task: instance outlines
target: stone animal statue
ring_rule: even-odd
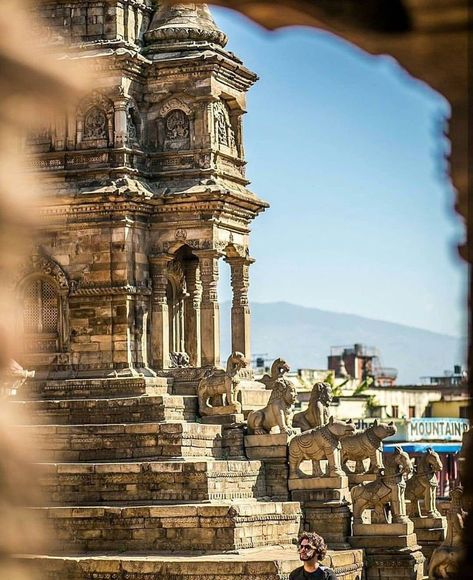
[[[401,447],[396,447],[394,452],[384,459],[385,468],[378,476],[375,481],[362,483],[352,488],[351,493],[353,505],[353,513],[354,523],[363,523],[362,516],[366,509],[373,509],[371,523],[389,523],[386,508],[389,503],[391,511],[393,523],[405,523],[409,521],[406,510],[405,491],[405,478],[412,473],[413,469],[412,463],[407,453],[403,451]]]
[[[295,386],[289,381],[278,381],[273,389],[267,405],[262,409],[250,412],[247,419],[248,430],[248,434],[253,435],[269,434],[273,427],[278,427],[280,433],[285,433],[292,436],[292,410],[297,398],[297,392]]]
[[[335,420],[332,416],[327,425],[308,430],[301,434],[294,437],[289,444],[289,460],[290,478],[299,478],[310,477],[300,470],[300,465],[304,460],[308,460],[312,461],[312,477],[331,476],[339,476],[344,475],[341,465],[341,448],[340,439],[353,433],[355,429],[351,422],[346,422]],[[328,463],[327,473],[324,474],[321,467],[320,461],[326,459]]]
[[[313,387],[307,409],[294,415],[293,422],[294,427],[297,427],[304,431],[325,425],[329,422],[329,405],[332,400],[332,390],[330,384],[323,382],[316,382]]]
[[[436,506],[436,490],[438,486],[437,473],[443,470],[443,466],[439,456],[433,449],[428,448],[422,456],[417,464],[413,476],[406,482],[406,499],[411,501],[408,507],[408,515],[411,517],[422,517],[422,515],[429,517],[442,517]],[[420,507],[420,499],[424,499],[424,508],[426,514],[422,514]]]
[[[342,439],[341,443],[342,447],[342,464],[346,472],[351,473],[346,464],[347,461],[356,461],[354,473],[368,473],[373,474],[377,473],[383,468],[382,453],[382,440],[395,434],[397,430],[393,422],[388,423],[378,423],[376,419],[373,424],[366,430],[349,436]],[[366,458],[370,460],[370,466],[366,472],[363,462]]]
[[[291,370],[287,362],[283,359],[277,358],[272,364],[270,372],[270,375],[266,374],[261,378],[259,382],[262,382],[265,386],[267,390],[272,390],[281,379],[285,380],[283,376]]]
[[[246,367],[247,363],[243,354],[239,352],[233,352],[227,360],[226,370],[220,369],[213,369],[200,380],[197,391],[198,396],[199,412],[201,416],[228,414],[237,413],[241,412],[241,407],[235,398],[235,391],[238,383],[238,379],[237,375],[239,370]],[[209,400],[213,403],[222,397],[226,400],[220,400],[221,405],[209,404]]]
[[[447,519],[448,525],[446,538],[442,544],[434,550],[430,559],[429,566],[429,578],[434,580],[457,577],[458,571],[458,562],[460,557],[464,522],[467,513],[464,508],[463,501],[463,487],[459,486],[450,492],[451,506],[447,515]]]

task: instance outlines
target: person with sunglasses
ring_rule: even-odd
[[[296,569],[289,575],[289,580],[338,580],[332,569],[321,565],[320,563],[324,558],[327,552],[327,547],[323,538],[315,532],[303,532],[298,539],[298,549],[300,559],[304,565]]]

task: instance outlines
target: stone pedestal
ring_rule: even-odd
[[[447,528],[447,522],[445,517],[421,517],[419,518],[411,518],[414,524],[414,527],[418,542],[422,546],[422,551],[426,559],[425,568],[427,570],[433,551],[445,540]]]
[[[347,476],[334,476],[336,477],[302,478],[289,478],[289,488],[291,492],[291,500],[300,502],[303,514],[303,526],[306,531],[314,531],[322,535],[331,549],[343,549],[349,547],[348,539],[351,531],[351,515],[348,482]]]
[[[263,462],[265,472],[266,494],[274,501],[286,501],[289,499],[288,480],[288,465],[287,461],[288,445],[290,438],[286,433],[280,434],[248,435],[244,437],[246,455],[250,459],[256,459]]]
[[[352,547],[365,550],[366,558],[366,580],[378,580],[382,578],[390,579],[394,578],[399,579],[422,580],[424,576],[424,563],[425,559],[418,545],[413,523],[410,521],[406,523],[392,524],[353,524],[353,535],[349,540]]]
[[[203,424],[210,424],[217,425],[234,426],[243,423],[244,419],[243,414],[239,413],[232,412],[227,414],[218,414],[205,416],[201,417],[200,422]]]

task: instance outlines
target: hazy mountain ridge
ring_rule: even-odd
[[[252,320],[252,353],[267,353],[271,357],[284,357],[290,364],[292,368],[326,368],[331,346],[350,345],[358,343],[379,348],[383,366],[398,368],[399,373],[398,384],[409,384],[418,383],[421,376],[443,375],[444,370],[453,370],[453,364],[463,364],[465,357],[464,350],[465,340],[455,337],[399,324],[371,319],[357,315],[332,312],[290,304],[285,302],[275,303],[255,303],[251,304]],[[222,352],[225,356],[230,350],[230,303],[221,304],[222,344]]]

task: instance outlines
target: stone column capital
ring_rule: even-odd
[[[242,256],[236,255],[238,256],[225,256],[224,261],[228,263],[231,267],[240,265],[243,266],[249,266],[255,263],[256,260],[248,255],[249,256]]]

